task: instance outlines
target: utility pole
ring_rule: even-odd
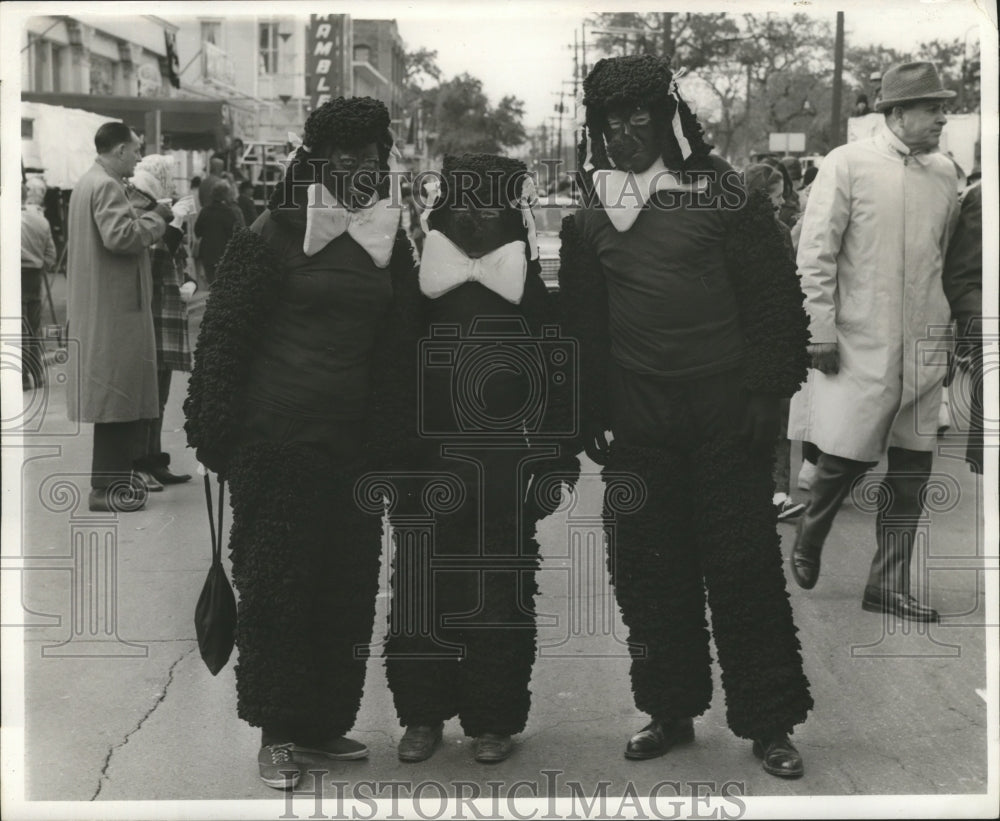
[[[841,114],[842,80],[844,56],[844,12],[837,12],[836,23],[836,32],[834,62],[835,60],[832,90],[831,135],[831,148],[836,147],[842,144],[842,126]]]
[[[661,56],[665,59],[672,62],[673,56],[673,46],[672,19],[675,13],[673,12],[665,12],[661,13],[662,31],[662,37]]]

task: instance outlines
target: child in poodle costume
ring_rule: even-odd
[[[307,759],[355,759],[368,755],[365,746],[344,736],[354,724],[362,695],[366,665],[363,650],[371,639],[380,565],[381,507],[355,498],[356,481],[369,470],[398,467],[406,451],[405,432],[412,429],[419,297],[414,251],[400,226],[399,195],[389,196],[399,177],[388,173],[395,159],[387,107],[372,98],[339,98],[322,105],[306,120],[304,140],[265,211],[249,229],[236,233],[221,260],[203,320],[185,407],[187,436],[202,463],[229,479],[234,517],[230,538],[234,582],[239,592],[237,689],[239,717],[263,730],[258,760],[261,778],[272,788],[293,788]]]
[[[428,759],[441,739],[443,722],[457,715],[466,735],[475,738],[475,759],[483,763],[505,760],[513,748],[511,736],[524,730],[530,705],[529,681],[535,654],[536,523],[553,508],[528,490],[559,463],[559,434],[573,433],[566,425],[568,382],[561,393],[552,380],[535,403],[522,359],[560,342],[541,339],[544,325],[557,328],[535,248],[531,210],[533,186],[522,162],[494,155],[470,154],[447,158],[436,187],[429,187],[420,278],[426,323],[421,412],[423,443],[421,465],[427,477],[453,489],[432,511],[433,529],[427,540],[397,538],[390,631],[386,649],[386,671],[400,723],[406,730],[398,749],[400,760],[412,762]],[[412,495],[429,508],[436,498],[424,492]]]
[[[740,178],[704,141],[699,123],[679,95],[667,62],[644,56],[600,60],[584,82],[585,134],[579,148],[584,207],[563,222],[560,279],[567,335],[576,338],[581,349],[582,426],[588,453],[611,472],[636,477],[642,490],[625,508],[610,490],[605,497],[610,573],[629,634],[632,685],[636,706],[653,717],[650,724],[630,739],[624,754],[632,760],[664,755],[675,743],[693,740],[692,718],[709,708],[712,691],[706,592],[726,696],[728,723],[735,735],[750,739],[767,772],[784,778],[801,776],[802,760],[787,736],[813,707],[784,578],[772,496],[771,460],[778,435],[779,399],[791,396],[806,376],[808,332],[796,271],[764,192],[748,196]]]

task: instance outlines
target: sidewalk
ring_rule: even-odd
[[[848,506],[842,511],[824,558],[823,579],[811,594],[790,586],[817,708],[793,738],[806,760],[806,777],[786,782],[764,774],[748,743],[729,733],[717,668],[714,706],[695,722],[696,742],[655,761],[627,762],[621,755],[627,738],[648,721],[632,705],[623,628],[607,580],[601,551],[588,556],[589,582],[579,585],[580,559],[567,553],[567,515],[596,517],[603,486],[588,460],[574,510],[551,517],[539,527],[544,561],[539,577],[540,648],[532,682],[533,704],[529,724],[510,760],[490,768],[476,764],[456,720],[445,725],[445,741],[433,758],[416,766],[399,763],[394,749],[401,735],[377,650],[369,665],[364,701],[353,735],[372,748],[368,761],[333,763],[327,781],[469,781],[488,793],[487,781],[532,783],[539,795],[571,795],[576,780],[589,797],[603,780],[613,797],[633,788],[642,797],[659,781],[679,782],[686,795],[692,781],[734,782],[749,796],[822,796],[981,793],[986,783],[985,685],[982,574],[973,570],[981,518],[976,481],[959,459],[941,455],[935,468],[960,490],[954,508],[933,515],[933,560],[947,569],[933,587],[934,604],[949,616],[941,626],[900,629],[860,610],[860,593],[872,546],[871,516]],[[61,362],[53,360],[43,404],[24,394],[40,408],[40,435],[26,437],[22,485],[23,541],[14,572],[22,576],[26,711],[26,796],[32,800],[274,799],[281,796],[258,781],[255,758],[260,736],[236,717],[233,661],[214,679],[196,652],[193,611],[209,562],[209,534],[200,479],[151,495],[145,511],[111,518],[86,511],[86,494],[92,430],[66,422]],[[182,408],[188,378],[178,373],[172,385],[162,435],[175,472],[197,473],[194,453],[185,447]],[[373,643],[379,646],[385,633],[388,572],[385,552]],[[314,799],[307,794],[295,803],[300,818],[312,814]],[[786,560],[794,528],[781,525]],[[13,548],[5,548],[5,572],[11,572]],[[192,305],[195,331],[203,296]],[[311,776],[304,778],[299,791],[312,790]]]

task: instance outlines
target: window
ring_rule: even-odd
[[[360,62],[370,62],[371,50],[369,46],[365,45],[356,45],[354,48],[353,60]]]
[[[201,38],[202,42],[207,42],[213,45],[221,47],[221,21],[201,21],[200,25],[201,31]]]
[[[27,118],[21,118],[21,138],[30,140],[33,139],[33,119]]]
[[[278,23],[259,23],[259,74],[268,75],[278,74]]]
[[[51,48],[52,80],[52,92],[59,92],[63,90],[63,83],[62,78],[64,67],[64,56],[67,50],[63,47],[52,43]]]
[[[90,94],[97,96],[112,96],[115,92],[115,67],[113,61],[108,58],[90,53]]]

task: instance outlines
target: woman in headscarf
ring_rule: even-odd
[[[309,759],[338,760],[366,758],[367,746],[347,737],[359,709],[365,675],[364,652],[372,633],[380,564],[382,498],[356,498],[357,479],[374,468],[387,470],[402,463],[413,419],[419,291],[412,247],[400,227],[398,183],[388,109],[380,101],[367,98],[337,98],[316,109],[306,121],[304,139],[265,211],[252,227],[236,234],[219,263],[199,337],[185,410],[188,438],[202,463],[230,481],[234,519],[230,539],[234,583],[239,592],[237,689],[239,717],[263,730],[258,762],[260,778],[271,788],[293,788]]]
[[[188,474],[173,474],[169,468],[171,457],[162,447],[163,416],[174,371],[189,372],[192,366],[192,356],[189,342],[187,310],[180,290],[186,279],[175,264],[175,256],[182,237],[182,227],[186,215],[182,200],[174,208],[175,214],[164,235],[150,250],[153,287],[151,301],[156,347],[159,401],[159,416],[149,424],[146,453],[134,463],[135,470],[140,473],[150,490],[163,490],[163,485],[186,482],[192,477]],[[146,155],[138,162],[130,183],[148,203],[154,204],[158,200],[171,200],[174,195],[174,159],[167,155]]]

